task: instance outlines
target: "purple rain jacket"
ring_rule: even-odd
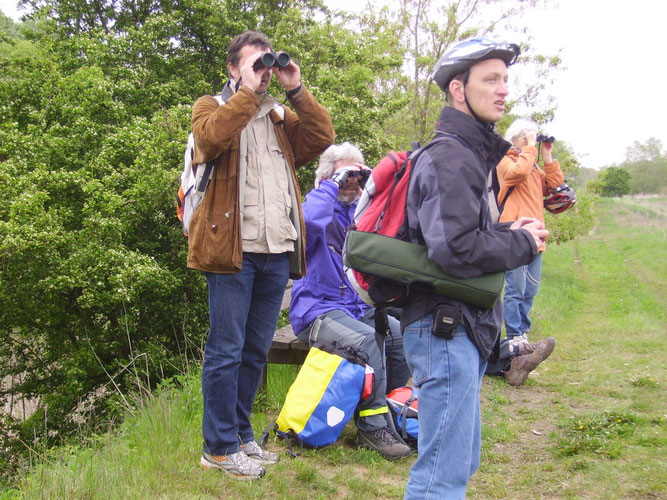
[[[345,238],[345,228],[351,224],[356,207],[357,201],[350,204],[343,203],[338,200],[338,185],[330,180],[325,180],[316,188],[309,192],[303,205],[303,213],[306,230],[306,253],[307,275],[293,282],[289,317],[294,333],[298,334],[320,315],[333,310],[341,310],[359,320],[370,306],[364,303],[350,284],[343,270],[342,250]]]

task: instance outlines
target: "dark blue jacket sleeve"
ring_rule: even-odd
[[[430,259],[439,264],[452,275],[463,278],[475,276],[491,272],[506,271],[528,263],[536,252],[537,248],[531,235],[525,230],[511,231],[508,226],[495,229],[491,227],[488,215],[488,203],[485,198],[486,180],[485,172],[472,152],[459,150],[458,156],[450,156],[447,161],[434,164],[429,154],[420,155],[410,190],[410,195],[423,242],[427,246]]]

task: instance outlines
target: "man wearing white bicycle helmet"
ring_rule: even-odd
[[[522,218],[512,223],[492,226],[486,187],[488,174],[509,149],[510,144],[493,132],[494,123],[503,116],[507,94],[507,67],[515,62],[520,52],[517,45],[499,43],[483,38],[474,38],[458,43],[447,51],[434,66],[433,79],[445,93],[447,102],[436,125],[434,144],[420,155],[412,172],[407,198],[407,219],[410,242],[427,246],[429,258],[443,267],[449,274],[462,278],[509,270],[530,262],[548,236],[543,223],[533,218]],[[405,494],[405,499],[464,499],[469,478],[479,466],[481,446],[481,430],[479,392],[488,359],[496,349],[502,320],[502,306],[499,302],[491,309],[485,309],[447,297],[427,292],[414,292],[409,297],[401,315],[401,325],[404,330],[404,352],[416,385],[420,387],[418,457],[411,471]]]

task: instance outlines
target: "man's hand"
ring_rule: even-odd
[[[541,224],[539,220],[535,218],[531,217],[521,217],[515,221],[510,225],[510,229],[513,230],[519,229],[526,225],[530,223],[536,222]]]
[[[334,182],[338,185],[339,189],[342,189],[346,185],[351,174],[354,176],[353,172],[359,172],[359,167],[350,165],[342,167],[335,171],[331,179]]]
[[[257,51],[257,52],[246,58],[244,65],[240,68],[241,80],[242,85],[247,87],[254,92],[261,84],[262,78],[267,71],[271,71],[271,69],[263,66],[256,71],[253,68],[254,63],[267,51]]]
[[[550,232],[547,230],[542,222],[535,218],[529,217],[522,217],[510,225],[510,230],[526,229],[534,239],[537,247],[540,248],[547,240]]]
[[[282,68],[278,67],[273,68],[279,82],[286,91],[289,91],[297,88],[300,84],[300,68],[296,65],[292,59],[290,59],[290,64]]]
[[[369,167],[365,165],[361,165],[361,172],[358,181],[360,188],[363,189],[371,175],[372,171]]]

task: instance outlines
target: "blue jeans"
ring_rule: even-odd
[[[341,310],[333,310],[321,315],[298,335],[301,340],[313,342],[318,341],[334,342],[344,347],[354,347],[368,356],[368,365],[374,369],[374,382],[372,395],[358,404],[357,409],[360,415],[356,422],[357,427],[362,431],[368,432],[377,430],[388,425],[384,415],[388,410],[385,395],[390,384],[393,388],[405,385],[410,376],[403,353],[403,346],[399,322],[395,318],[389,317],[390,332],[385,339],[386,359],[390,366],[385,365],[385,356],[381,351],[376,339],[373,315],[375,310],[371,307],[360,320],[355,319]],[[317,339],[313,338],[316,331]]]
[[[411,469],[404,499],[433,500],[464,499],[468,480],[479,466],[481,449],[481,427],[479,394],[486,363],[480,356],[477,348],[468,338],[465,327],[460,325],[451,341],[432,335],[431,330],[434,315],[430,314],[407,326],[404,331],[404,346],[406,358],[416,386],[420,388],[419,401],[419,421],[418,458]]]
[[[541,278],[542,256],[541,252],[528,264],[506,272],[505,288],[503,302],[505,327],[507,339],[511,340],[514,337],[530,331],[531,323],[529,313],[538,290]]]
[[[240,448],[239,437],[244,443],[255,439],[249,417],[276,326],[289,273],[289,264],[287,254],[262,254],[244,253],[241,271],[233,274],[206,273],[209,295],[210,329],[206,345],[202,375],[202,389],[204,406],[202,428],[204,441],[203,450],[215,456],[238,452]]]

